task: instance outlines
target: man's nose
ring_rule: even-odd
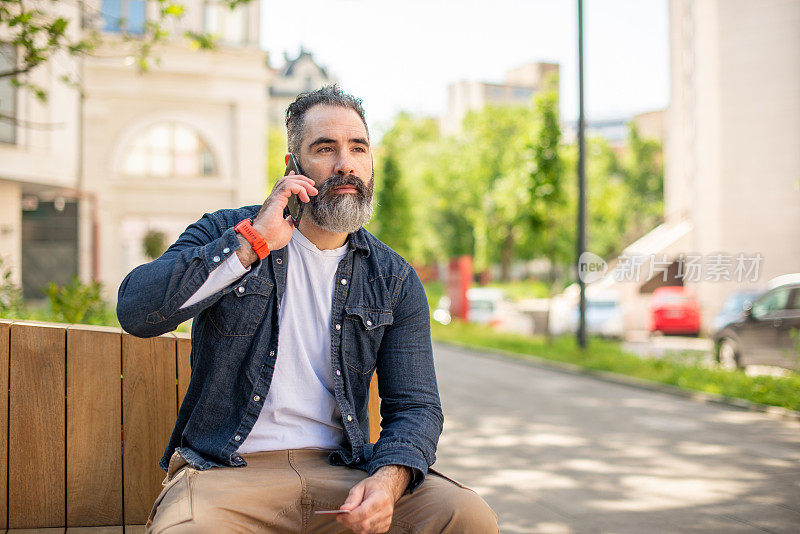
[[[352,159],[348,153],[342,153],[338,159],[336,166],[334,170],[335,174],[340,175],[355,175],[355,167]]]

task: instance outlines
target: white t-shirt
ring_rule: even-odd
[[[339,263],[346,253],[347,244],[336,249],[321,251],[299,231],[294,231],[287,249],[287,282],[279,312],[279,338],[276,364],[268,395],[253,429],[238,449],[239,453],[305,448],[335,449],[344,443],[344,435],[340,412],[334,396],[330,347],[330,323],[335,274]],[[236,282],[251,269],[243,267],[237,255],[233,254],[209,275],[208,279],[180,308],[185,308]]]
[[[286,288],[279,311],[279,335],[276,365],[267,398],[253,429],[238,449],[239,453],[287,449],[310,448],[336,449],[343,444],[344,435],[340,412],[334,394],[331,358],[330,324],[335,273],[347,250],[347,245],[331,250],[320,250],[299,231],[295,231],[288,245],[287,254],[288,267]]]

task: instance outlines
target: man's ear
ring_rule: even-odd
[[[285,158],[285,164],[288,165],[290,156],[290,153],[286,153]]]

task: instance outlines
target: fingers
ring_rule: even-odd
[[[318,191],[314,184],[313,180],[307,177],[300,175],[290,175],[280,179],[272,194],[278,194],[288,199],[292,194],[296,194],[302,202],[310,202],[310,196],[316,195]]]
[[[364,483],[358,483],[351,489],[346,500],[340,508],[346,510],[352,510],[359,506],[362,502],[364,497],[365,487]]]
[[[368,483],[362,482],[353,487],[347,499],[340,509],[349,509],[352,513],[339,515],[337,521],[359,534],[387,532],[390,526],[393,512],[393,503],[388,494],[377,487],[370,487]]]

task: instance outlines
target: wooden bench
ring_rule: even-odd
[[[151,507],[161,488],[164,473],[157,465],[171,434],[179,407],[190,381],[190,335],[172,333],[149,339],[137,338],[114,328],[0,319],[0,391],[9,391],[0,399],[0,533],[142,533]],[[376,442],[379,431],[379,409],[376,381],[374,377],[370,393],[370,439]]]

